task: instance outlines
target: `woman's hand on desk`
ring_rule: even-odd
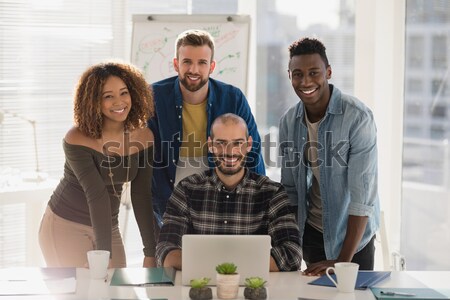
[[[143,262],[143,267],[145,268],[156,267],[156,262],[155,257],[149,257],[145,256]]]
[[[303,275],[310,276],[317,276],[324,275],[327,268],[329,267],[333,267],[337,260],[325,260],[315,263],[311,264],[303,271]]]

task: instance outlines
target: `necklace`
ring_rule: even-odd
[[[105,149],[105,145],[103,142],[103,136],[102,138],[103,150],[105,154],[107,157],[108,165],[108,169],[109,171],[108,176],[110,179],[112,187],[114,192],[114,196],[120,201],[121,201],[122,195],[127,190],[129,182],[130,158],[129,160],[128,153],[128,133],[129,133],[126,129],[124,132],[124,145],[125,149],[123,159],[127,159],[126,174],[126,179],[124,185],[125,186],[122,190],[120,194],[117,191],[114,184],[113,180],[114,174],[111,167],[110,156],[109,157],[106,147]],[[126,203],[127,199],[125,199],[123,203]],[[125,193],[125,197],[127,196],[127,193]]]

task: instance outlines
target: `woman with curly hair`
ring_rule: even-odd
[[[132,65],[115,62],[107,62],[91,66],[82,75],[77,85],[74,98],[74,112],[75,126],[70,129],[63,140],[65,156],[64,175],[51,197],[41,223],[39,234],[39,243],[48,267],[85,267],[87,263],[87,251],[97,249],[110,251],[110,267],[126,267],[126,258],[118,222],[118,217],[122,194],[126,195],[129,181],[131,185],[131,201],[144,246],[144,267],[155,266],[155,241],[151,192],[154,133],[146,126],[146,120],[154,114],[153,98],[152,93],[142,74]]]

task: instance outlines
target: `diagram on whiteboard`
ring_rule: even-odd
[[[151,83],[172,76],[176,75],[173,65],[173,59],[175,55],[175,44],[178,34],[188,29],[201,29],[207,31],[213,36],[215,43],[215,49],[214,58],[216,61],[216,68],[210,77],[236,86],[245,92],[246,88],[248,59],[249,27],[249,22],[233,22],[227,21],[223,16],[219,21],[218,19],[207,22],[192,22],[193,16],[185,16],[185,18],[180,17],[177,21],[169,20],[151,20],[134,18],[132,49],[132,63],[139,67],[144,74],[148,82]]]

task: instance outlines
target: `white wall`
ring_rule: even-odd
[[[372,108],[378,128],[379,173],[379,192],[382,209],[385,215],[388,239],[391,251],[397,251],[400,246],[401,185],[403,126],[404,50],[405,8],[405,0],[382,0],[372,1],[356,0],[355,73],[355,96],[359,98]]]

